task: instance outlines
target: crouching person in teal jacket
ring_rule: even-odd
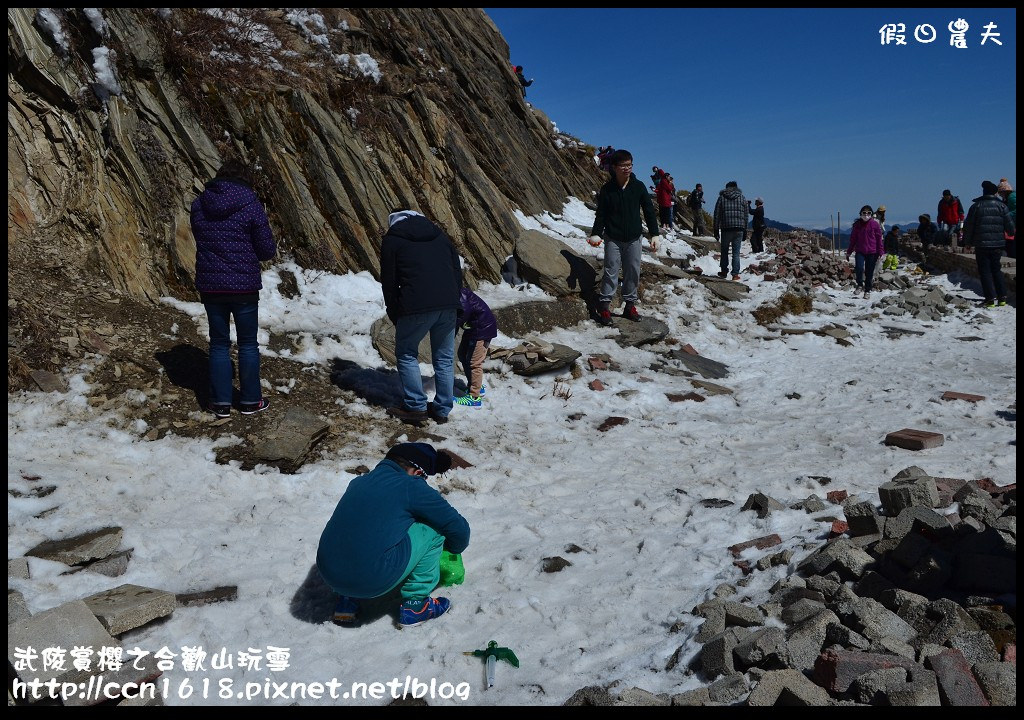
[[[360,599],[380,598],[398,587],[402,600],[398,618],[400,626],[414,626],[442,615],[450,608],[450,601],[443,597],[431,598],[430,593],[438,586],[442,549],[460,555],[469,544],[470,524],[424,479],[430,475],[444,472],[451,467],[451,456],[425,443],[404,443],[394,446],[372,471],[351,481],[322,534],[317,552],[317,567],[324,581],[341,596],[335,612],[335,621],[344,624],[357,622]]]

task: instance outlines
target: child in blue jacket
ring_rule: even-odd
[[[324,581],[340,595],[334,618],[339,623],[353,623],[358,619],[359,599],[380,598],[398,587],[402,600],[397,620],[402,627],[417,625],[444,614],[450,608],[450,601],[443,597],[429,597],[439,582],[442,549],[458,555],[469,545],[470,525],[425,479],[429,475],[446,472],[451,467],[451,456],[425,443],[403,443],[393,447],[371,472],[353,479],[340,500],[320,539],[317,555],[317,567]]]
[[[481,407],[484,392],[483,379],[483,363],[486,358],[490,342],[497,334],[497,321],[489,306],[477,295],[467,288],[461,288],[461,309],[457,311],[457,321],[463,332],[457,354],[467,378],[468,395],[454,399],[457,405],[472,407]]]

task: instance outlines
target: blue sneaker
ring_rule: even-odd
[[[340,596],[334,610],[333,621],[338,624],[348,625],[355,624],[358,620],[358,614],[360,609],[359,600],[346,596]]]
[[[442,597],[436,598],[414,599],[403,601],[399,613],[399,624],[403,627],[412,627],[441,616],[449,610],[451,606],[449,599]]]
[[[454,401],[457,405],[469,407],[482,407],[482,397],[473,398],[470,394],[465,396],[457,397]]]
[[[482,384],[479,392],[479,396],[482,397],[486,394],[486,387]],[[1005,304],[1005,303],[1006,302],[1002,303]]]

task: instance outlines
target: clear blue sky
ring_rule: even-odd
[[[702,182],[710,207],[727,181],[735,179],[748,198],[764,197],[767,218],[805,227],[829,228],[830,214],[841,213],[846,228],[862,205],[886,204],[888,225],[914,222],[923,211],[933,216],[944,187],[960,196],[966,211],[984,179],[1008,178],[1016,190],[1016,12],[1011,9],[954,9],[561,9],[485,9],[510,45],[511,61],[536,81],[528,90],[528,101],[549,115],[559,129],[595,146],[610,145],[633,152],[639,179],[648,182],[652,164],[671,172],[678,190]],[[879,29],[890,23],[904,23],[906,45],[882,45]],[[960,18],[967,21],[966,48],[951,47],[948,25]],[[937,39],[927,45],[914,40],[915,27],[927,23],[935,28]],[[983,26],[994,22],[1002,45],[982,41]]]

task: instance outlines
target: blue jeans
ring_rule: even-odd
[[[730,248],[732,255],[732,275],[740,275],[740,253],[741,245],[745,231],[741,229],[737,230],[721,230],[721,260],[720,264],[722,272],[728,272],[730,255]]]
[[[210,403],[214,405],[231,405],[233,389],[230,349],[230,318],[234,315],[238,348],[238,370],[240,389],[239,401],[242,405],[259,403],[262,398],[260,383],[260,357],[257,339],[258,323],[258,302],[220,302],[204,304],[208,318],[210,339],[209,358],[210,388]]]
[[[976,248],[975,253],[979,277],[985,298],[989,302],[996,300],[1001,301],[1005,300],[1007,295],[1000,265],[1000,260],[1002,253],[1002,248]]]
[[[424,411],[427,407],[427,397],[423,389],[418,358],[418,345],[429,332],[435,387],[434,403],[437,414],[446,418],[454,404],[454,343],[456,323],[456,309],[450,309],[401,316],[397,319],[395,345],[398,372],[403,388],[404,408],[415,411]]]
[[[858,287],[863,285],[866,292],[872,290],[873,276],[877,262],[879,256],[874,254],[865,254],[857,251],[855,258],[855,271],[856,283]]]
[[[609,303],[613,297],[618,283],[618,276],[621,268],[623,274],[622,287],[622,295],[624,302],[636,302],[638,298],[638,289],[642,254],[641,237],[636,239],[628,242],[606,239],[605,246],[603,274],[599,296],[599,301],[603,303]]]

